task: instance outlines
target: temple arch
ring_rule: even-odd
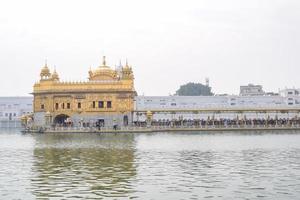
[[[126,114],[123,118],[123,124],[124,126],[128,126],[128,120],[129,122],[128,117]]]
[[[56,116],[53,121],[54,124],[65,124],[66,120],[71,117],[65,114],[60,114]]]

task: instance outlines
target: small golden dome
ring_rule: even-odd
[[[40,75],[42,77],[49,77],[51,74],[49,69],[47,65],[47,62],[44,67],[42,69]]]
[[[129,66],[127,61],[126,59],[126,64],[122,69],[122,78],[125,79],[134,79],[132,68],[133,67]]]
[[[53,80],[58,81],[59,80],[59,76],[57,72],[56,71],[55,69],[54,72],[53,72],[51,77]]]

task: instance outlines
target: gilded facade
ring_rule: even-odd
[[[89,77],[87,81],[83,82],[65,82],[61,81],[58,74],[55,69],[52,74],[46,63],[40,73],[40,81],[35,84],[33,89],[34,103],[34,121],[37,126],[64,124],[69,123],[75,126],[91,126],[97,124],[101,124],[101,126],[124,125],[129,125],[132,121],[132,115],[134,107],[134,98],[136,94],[134,87],[134,77],[132,69],[128,64],[117,69],[113,69],[106,64],[105,57],[103,57],[103,61],[101,65],[95,69],[88,72]]]

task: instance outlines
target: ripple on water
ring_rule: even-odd
[[[17,133],[9,133],[1,132],[0,137],[0,199],[76,199],[167,199],[219,199],[297,199],[300,195],[300,143],[300,134],[258,134],[244,135],[222,134],[129,134],[120,135],[100,134],[80,134],[24,135]]]

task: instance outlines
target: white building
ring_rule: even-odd
[[[260,96],[265,95],[265,91],[264,93],[262,86],[260,85],[249,84],[245,86],[240,86],[240,96]]]
[[[20,127],[21,120],[20,119],[22,115],[28,114],[32,113],[33,109],[32,104],[33,106],[33,98],[31,97],[0,97],[0,128],[7,127]]]
[[[145,120],[145,116],[140,114],[149,111],[153,111],[153,119],[160,120],[166,119],[165,120],[177,119],[180,117],[186,119],[207,119],[208,117],[221,118],[265,118],[270,117],[289,118],[298,116],[300,109],[300,95],[288,96],[244,96],[230,95],[228,96],[140,96],[136,97],[134,121]]]
[[[300,92],[300,90],[298,89],[282,89],[284,90],[280,90],[279,93],[280,95],[285,97],[290,96],[299,96]]]
[[[134,121],[142,121],[146,120],[146,111],[153,111],[153,119],[160,120],[169,120],[182,118],[185,119],[207,119],[208,117],[217,119],[222,118],[265,118],[269,117],[274,118],[291,118],[300,115],[300,93],[298,89],[284,89],[279,92],[279,95],[275,96],[260,95],[256,96],[249,95],[249,96],[230,95],[224,96],[138,96],[135,98]],[[32,105],[33,99],[32,97],[0,97],[0,127],[20,127],[20,117],[23,115],[32,113],[33,109]]]

